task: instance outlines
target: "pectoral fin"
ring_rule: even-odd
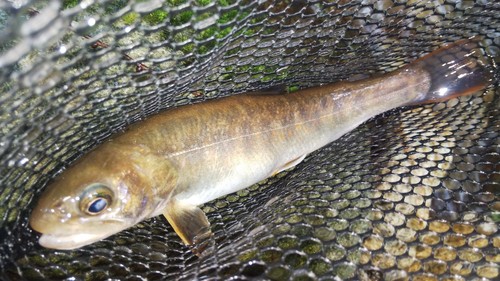
[[[167,207],[163,215],[164,215],[175,231],[186,245],[192,246],[192,249],[195,254],[200,255],[202,251],[206,248],[208,241],[212,234],[210,230],[210,224],[204,212],[199,207],[173,199],[171,199],[168,203]]]
[[[304,160],[304,159],[307,155],[308,154],[304,154],[297,158],[290,161],[286,163],[274,172],[273,172],[272,176],[273,176],[287,169],[291,168],[295,166]]]

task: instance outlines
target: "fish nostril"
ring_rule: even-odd
[[[50,208],[45,209],[45,212],[48,213],[52,213],[52,214],[56,213],[65,214],[66,212],[66,208],[64,206],[63,202],[60,201],[56,203]]]
[[[55,204],[54,204],[53,208],[56,209],[60,209],[63,205],[62,201],[59,201]]]

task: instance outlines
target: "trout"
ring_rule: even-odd
[[[131,125],[124,131],[111,137],[77,161],[53,180],[43,193],[30,217],[30,226],[41,234],[38,242],[44,247],[58,249],[74,249],[98,241],[151,217],[163,214],[183,242],[194,249],[209,240],[211,234],[209,221],[199,206],[214,199],[245,188],[300,163],[307,154],[332,142],[374,116],[398,107],[437,102],[479,91],[487,86],[492,79],[491,71],[480,63],[477,39],[466,39],[443,47],[398,70],[355,82],[342,82],[315,87],[287,94],[241,94],[168,110]]]

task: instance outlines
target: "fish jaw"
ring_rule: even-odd
[[[70,250],[82,247],[93,243],[101,240],[119,231],[113,231],[113,232],[102,234],[90,234],[86,233],[66,235],[42,234],[39,239],[39,243],[42,247],[61,250]]]
[[[31,220],[30,224],[33,229],[41,234],[39,239],[39,243],[42,247],[61,250],[69,250],[79,248],[93,243],[106,238],[127,228],[135,224],[135,222],[129,222],[117,220],[112,220],[102,221],[98,223],[87,223],[75,221],[57,224],[52,218],[48,219],[47,216],[37,217],[37,220]]]
[[[98,216],[84,216],[79,209],[79,197],[75,195],[67,196],[63,198],[59,198],[53,195],[53,190],[48,192],[47,196],[39,201],[39,205],[35,207],[31,214],[29,219],[31,228],[40,233],[39,244],[44,247],[53,249],[66,250],[78,248],[95,242],[103,239],[133,225],[137,222],[134,218],[128,217],[121,214],[122,209],[120,200],[116,200],[115,204],[109,207],[106,212]]]

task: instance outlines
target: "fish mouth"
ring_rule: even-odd
[[[70,250],[82,247],[104,239],[109,236],[117,232],[116,230],[111,233],[101,234],[92,234],[84,233],[65,235],[42,234],[39,239],[39,243],[42,247],[61,250]]]
[[[58,235],[42,234],[39,240],[39,244],[45,248],[49,248],[63,250],[69,250],[78,248],[95,242],[104,238],[100,235],[84,234],[79,234],[64,236]]]
[[[85,231],[80,227],[75,227],[75,225],[71,224],[66,225],[66,227],[61,227],[61,225],[56,225],[56,227],[51,229],[41,229],[40,220],[36,223],[32,223],[32,228],[41,234],[38,242],[42,246],[46,248],[62,250],[70,250],[79,248],[93,243],[102,240],[127,228],[129,226],[122,223],[113,221],[107,221],[106,225],[100,225],[99,230],[101,231]],[[88,227],[94,230],[99,226],[87,225]]]
[[[109,219],[97,221],[87,221],[77,220],[66,222],[61,222],[58,217],[49,217],[47,213],[42,212],[38,213],[34,212],[30,218],[30,224],[31,228],[40,234],[38,242],[42,246],[46,248],[62,250],[70,250],[79,248],[104,239],[125,229],[132,226],[120,219]]]

